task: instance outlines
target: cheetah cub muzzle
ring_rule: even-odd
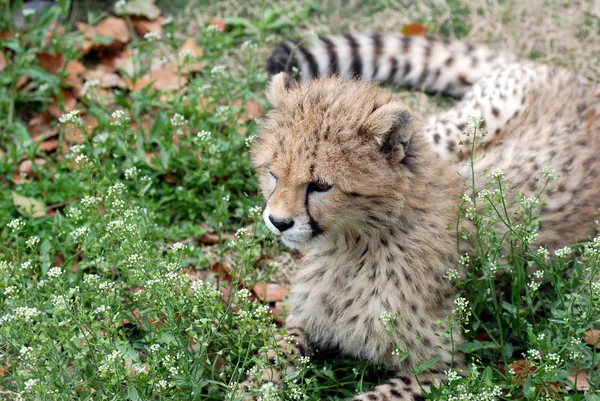
[[[388,383],[354,399],[359,400],[387,400],[419,399],[437,374],[452,366],[462,369],[462,356],[453,354],[450,340],[440,335],[446,328],[439,324],[451,312],[455,289],[442,277],[447,269],[457,265],[458,255],[454,233],[445,229],[455,225],[457,201],[460,187],[455,174],[441,164],[422,133],[421,125],[397,96],[371,83],[329,78],[300,83],[283,73],[274,76],[267,94],[273,108],[264,119],[259,137],[251,150],[252,161],[260,177],[260,187],[266,201],[263,217],[266,224],[289,248],[302,249],[305,253],[302,265],[293,282],[289,296],[290,311],[285,328],[295,339],[291,357],[308,353],[310,349],[336,349],[346,356],[386,364],[397,369],[399,375]],[[417,382],[406,364],[393,354],[399,340],[384,329],[380,315],[389,316],[408,346],[414,365],[439,357],[439,362]],[[270,371],[263,378],[277,382],[281,377],[281,373]],[[454,347],[461,342],[459,335],[454,333]]]

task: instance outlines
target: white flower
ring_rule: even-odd
[[[30,16],[35,14],[36,13],[35,9],[29,8],[23,8],[22,11],[22,15],[26,18]]]
[[[221,199],[225,202],[229,202],[230,200],[230,195],[226,195]]]
[[[76,229],[71,233],[71,236],[75,242],[80,242],[86,238],[90,231],[91,230],[87,227],[80,227]]]
[[[65,296],[61,295],[57,295],[53,297],[53,303],[55,310],[59,311],[68,309],[69,304],[68,300]]]
[[[19,231],[25,227],[25,223],[19,218],[17,218],[8,223],[7,225],[11,230],[13,233]]]
[[[26,261],[21,264],[21,270],[26,271],[30,271],[33,267],[31,262],[30,261]]]
[[[258,137],[258,135],[256,134],[252,134],[254,135],[251,135],[246,138],[245,139],[245,143],[246,147],[250,147]]]
[[[262,213],[262,207],[260,206],[255,206],[249,209],[249,213],[250,217],[255,218],[259,218]]]
[[[210,33],[214,33],[219,32],[219,30],[218,26],[212,24],[207,26],[204,29],[205,32]]]
[[[81,204],[85,207],[89,207],[94,206],[100,201],[100,199],[92,196],[86,196],[81,200]]]
[[[39,379],[28,379],[24,384],[25,388],[25,392],[32,392],[32,391],[39,383]]]
[[[52,267],[48,272],[47,274],[49,277],[56,278],[61,276],[63,272],[61,268],[57,266],[56,267]]]
[[[553,180],[557,177],[555,174],[555,170],[550,168],[550,167],[545,166],[542,171],[542,175],[549,180]]]
[[[526,355],[524,355],[525,359],[533,360],[537,360],[541,359],[542,355],[540,351],[536,349],[528,349]]]
[[[559,257],[560,258],[564,258],[574,251],[569,247],[567,246],[565,247],[564,247],[555,251],[555,256]]]
[[[160,348],[161,347],[160,344],[152,344],[149,348],[151,352],[157,352]]]
[[[34,236],[27,239],[26,244],[27,247],[32,249],[35,248],[40,241],[40,238],[36,236]]]
[[[185,124],[187,121],[184,117],[184,116],[178,113],[175,113],[170,120],[171,123],[173,127],[179,127]]]
[[[472,116],[468,118],[466,125],[471,128],[474,129],[479,127],[484,121],[485,120],[481,118],[476,116]]]
[[[124,175],[125,175],[125,179],[133,179],[137,177],[138,173],[138,169],[134,166],[125,170]]]
[[[240,49],[243,51],[252,51],[257,48],[257,45],[253,42],[250,40],[246,40],[245,43],[244,41],[240,47]]]
[[[158,381],[157,386],[160,390],[165,391],[169,386],[168,382],[166,380],[162,379]]]
[[[249,235],[248,230],[247,228],[241,228],[237,230],[235,234],[235,237],[239,240]]]
[[[444,278],[451,282],[457,282],[460,278],[460,274],[458,270],[454,268],[449,268],[444,275]]]
[[[16,286],[7,286],[4,291],[4,295],[9,299],[11,298],[18,293],[18,290]]]
[[[223,75],[223,74],[225,71],[225,66],[221,65],[216,65],[218,66],[214,66],[211,70],[211,75],[216,76]]]
[[[491,176],[494,178],[498,179],[502,178],[505,174],[505,171],[500,169],[496,169],[492,171]]]
[[[545,248],[541,246],[540,246],[537,252],[537,255],[546,262],[549,260],[549,251]]]
[[[470,257],[469,255],[465,253],[464,255],[459,258],[459,262],[464,266],[469,266],[470,262]]]
[[[70,122],[76,125],[83,125],[83,121],[79,116],[79,110],[74,110],[72,111],[64,114],[60,117],[59,118],[59,122],[62,124],[68,123]]]
[[[100,82],[100,80],[98,79],[91,79],[93,80],[86,81],[83,86],[83,88],[81,92],[81,95],[84,96],[88,93],[90,89],[95,87],[99,86]]]
[[[454,313],[458,313],[459,317],[461,321],[466,322],[468,321],[471,315],[471,311],[469,306],[469,302],[464,297],[460,297],[454,300],[454,304],[456,307],[455,311],[452,312]]]
[[[111,309],[111,307],[106,305],[101,305],[95,309],[95,312],[101,314],[103,314],[109,312]]]
[[[33,348],[28,346],[24,346],[20,349],[19,354],[19,359],[24,360],[28,360],[32,359],[34,355],[33,350]]]
[[[157,33],[153,32],[149,32],[144,35],[144,39],[148,41],[149,42],[151,42],[157,39],[158,39],[158,37]]]
[[[190,50],[189,49],[185,49],[179,53],[179,58],[184,62],[188,62],[192,61],[194,57],[194,53]]]
[[[116,126],[122,127],[123,126],[128,122],[130,118],[127,116],[124,110],[118,109],[120,110],[115,110],[111,115],[112,120],[111,125]]]
[[[211,133],[211,132],[204,130],[202,130],[196,135],[195,142],[206,142],[210,140],[212,134]]]
[[[172,244],[172,251],[176,253],[181,251],[185,250],[187,246],[184,244],[180,242],[179,242]]]
[[[452,370],[449,370],[444,372],[446,374],[448,382],[451,383],[454,381],[460,380],[460,377],[457,372]]]
[[[393,324],[395,322],[395,318],[396,318],[395,314],[389,311],[385,311],[379,316],[379,320],[386,326]]]
[[[26,324],[31,322],[41,314],[41,312],[35,308],[34,307],[30,307],[24,306],[26,307],[18,307],[14,309],[14,317],[17,319],[23,320]]]

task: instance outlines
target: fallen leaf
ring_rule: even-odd
[[[126,19],[110,16],[101,20],[95,28],[95,33],[100,36],[107,37],[112,39],[119,44],[122,45],[129,43],[130,39],[130,34]],[[113,45],[108,47],[114,47]],[[122,47],[121,45],[116,47]]]
[[[18,89],[20,89],[24,86],[30,81],[31,77],[29,74],[27,74],[20,76],[17,80],[16,85]]]
[[[133,61],[133,55],[131,51],[127,49],[120,52],[114,52],[103,54],[100,59],[101,63],[106,66],[111,68],[113,72],[119,69],[123,71],[127,76],[134,76],[136,69],[135,65]]]
[[[26,216],[41,217],[46,215],[46,210],[45,206],[41,201],[31,198],[20,195],[13,191],[11,191],[12,193],[13,204],[17,207],[18,212]]]
[[[407,36],[425,36],[426,34],[426,28],[422,25],[418,23],[413,22],[406,25],[401,29],[401,33]]]
[[[171,67],[173,70],[177,70],[177,65],[178,63],[183,73],[198,72],[207,64],[203,61],[199,61],[193,60],[185,63],[184,57],[185,53],[191,53],[193,59],[201,58],[204,54],[202,49],[196,42],[193,38],[188,38],[184,43],[179,49],[178,54],[178,59],[173,61]]]
[[[585,336],[584,340],[588,345],[592,346],[596,346],[596,348],[600,349],[600,338],[599,340],[600,334],[600,330],[589,330],[585,332],[586,338]]]
[[[40,125],[48,125],[50,124],[52,120],[51,116],[47,113],[41,113],[31,118],[31,119],[28,123],[28,127],[32,127]]]
[[[85,72],[85,66],[80,61],[76,60],[70,60],[65,67],[65,71],[70,74],[81,75]]]
[[[88,136],[92,136],[98,124],[97,117],[90,115],[86,115],[82,117],[83,121],[83,127],[87,133],[79,127],[74,125],[68,125],[65,129],[65,137],[66,141],[70,144],[77,144],[82,143],[88,140]]]
[[[155,33],[158,37],[162,37],[162,23],[165,18],[161,16],[154,20],[151,20],[145,17],[141,16],[135,16],[130,19],[133,25],[137,32],[143,35],[150,32]]]
[[[274,321],[280,324],[283,324],[288,313],[288,309],[287,305],[283,302],[275,302],[275,306],[270,311],[270,312],[273,317]]]
[[[18,171],[19,174],[24,174],[28,177],[34,177],[34,179],[37,175],[33,172],[33,162],[29,159],[25,159],[27,160],[24,160],[19,164]],[[34,163],[38,166],[42,166],[42,165],[46,164],[46,159],[36,158]]]
[[[214,245],[219,243],[219,238],[217,234],[215,233],[206,233],[203,235],[198,239],[201,244],[210,245]]]
[[[153,86],[154,90],[161,90],[165,91],[177,89],[184,87],[187,83],[187,78],[184,76],[179,76],[173,71],[165,66],[160,69],[156,71],[152,74]]]
[[[165,182],[179,186],[181,185],[179,181],[174,177],[168,174],[165,177]]]
[[[207,25],[212,25],[217,27],[219,32],[222,33],[224,33],[226,26],[225,22],[223,20],[217,19],[210,19],[207,23]]]
[[[152,82],[150,78],[146,75],[136,79],[135,84],[131,80],[127,79],[126,78],[127,87],[130,91],[137,92],[139,92],[145,88],[151,85]]]
[[[48,30],[46,31],[44,41],[44,45],[45,47],[50,45],[52,41],[52,39],[56,37],[60,37],[64,35],[65,31],[64,27],[61,25],[52,24]]]
[[[114,68],[108,65],[100,64],[94,69],[88,70],[84,73],[84,77],[86,81],[90,81],[95,80],[99,81],[99,86],[103,88],[119,87],[119,88],[123,89],[127,88],[127,84],[125,80],[118,74],[114,72]]]
[[[65,90],[61,90],[63,98],[63,104],[64,105],[60,106],[56,103],[48,105],[48,111],[56,118],[60,118],[64,114],[68,112],[72,111],[76,109],[77,101],[72,92]],[[55,102],[57,101],[57,97],[55,95]]]
[[[586,391],[590,390],[590,386],[588,382],[591,378],[590,374],[589,374],[582,370],[573,369],[572,374],[566,378],[568,380],[574,383],[576,391]],[[569,391],[573,389],[568,385],[564,387]]]
[[[6,368],[4,366],[0,366],[0,377],[3,377],[4,376],[6,372]]]
[[[254,286],[253,291],[256,296],[260,301],[265,302],[273,302],[282,301],[287,295],[287,290],[285,287],[275,284],[266,283],[262,282],[257,282]]]
[[[71,89],[73,93],[76,98],[80,98],[83,94],[83,89],[84,87],[83,82],[78,75],[74,74],[69,74],[64,78],[62,83],[64,87],[67,87]]]
[[[154,4],[156,0],[128,0],[125,4],[118,6],[116,2],[115,5],[114,10],[116,14],[121,15],[133,15],[146,17],[150,20],[156,20],[160,15],[160,9]]]
[[[3,53],[1,51],[0,54],[0,72],[4,70],[6,66],[6,61]]]
[[[247,116],[249,119],[253,119],[260,118],[262,115],[263,111],[261,105],[256,101],[252,99],[250,99],[246,104],[246,109],[248,113]]]
[[[43,124],[32,125],[28,127],[28,132],[31,140],[35,143],[41,142],[58,134],[58,128],[52,127],[49,123],[41,125]]]
[[[39,65],[46,71],[52,74],[57,75],[64,63],[64,59],[61,53],[38,53],[37,58]]]
[[[513,369],[514,373],[513,383],[524,383],[526,377],[530,374],[536,370],[536,366],[529,361],[523,359],[514,361],[511,365],[512,369]]]

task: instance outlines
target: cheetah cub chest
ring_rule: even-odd
[[[448,268],[457,264],[455,237],[445,228],[455,224],[456,214],[454,208],[460,186],[452,173],[443,167],[430,149],[413,114],[396,96],[373,84],[329,78],[299,84],[283,73],[274,77],[268,92],[273,107],[264,120],[261,134],[251,151],[252,161],[259,174],[260,187],[266,201],[263,217],[267,225],[288,247],[305,250],[303,265],[294,280],[290,295],[291,311],[287,324],[303,328],[313,349],[334,348],[350,356],[396,366],[402,363],[392,356],[397,339],[382,330],[381,314],[386,313],[410,347],[412,362],[423,362],[439,355],[442,364],[449,365],[452,359],[449,341],[436,334],[444,330],[435,324],[449,313],[455,291],[442,276]]]

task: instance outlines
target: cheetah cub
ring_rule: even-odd
[[[460,187],[456,174],[447,169],[431,150],[418,121],[397,96],[374,84],[333,78],[299,84],[284,72],[273,77],[267,96],[274,107],[264,120],[261,134],[251,151],[252,161],[260,177],[260,188],[266,200],[263,219],[288,247],[305,250],[302,267],[296,277],[290,292],[290,310],[285,329],[296,338],[294,354],[307,354],[309,345],[319,349],[335,348],[347,356],[385,364],[397,368],[399,376],[354,400],[388,400],[421,399],[421,386],[426,389],[431,382],[426,374],[417,384],[406,364],[393,355],[398,340],[385,331],[380,316],[389,311],[396,319],[392,322],[406,341],[415,365],[439,356],[440,361],[433,372],[440,372],[454,364],[462,367],[462,357],[452,354],[450,340],[435,334],[445,331],[436,321],[443,321],[451,311],[455,290],[443,276],[448,268],[458,264],[455,234],[445,228],[455,225],[457,201]],[[266,379],[279,380],[279,372],[270,372]],[[459,335],[454,334],[455,345],[460,342]]]

